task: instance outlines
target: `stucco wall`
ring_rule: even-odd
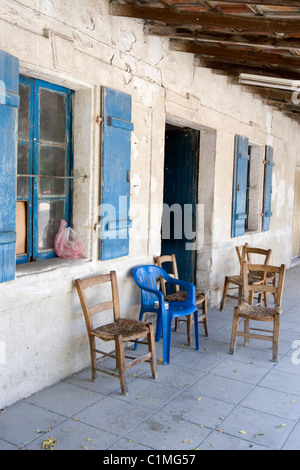
[[[238,269],[233,246],[246,242],[273,249],[273,262],[291,264],[295,163],[299,152],[299,128],[293,121],[267,106],[250,92],[221,76],[201,67],[192,55],[168,51],[168,40],[144,35],[142,21],[109,17],[107,0],[28,0],[16,1],[2,0],[0,4],[0,49],[19,57],[21,73],[75,89],[74,132],[74,153],[76,181],[74,192],[74,226],[85,242],[86,258],[81,260],[43,262],[17,267],[16,280],[0,285],[0,336],[1,352],[0,371],[1,381],[0,408],[57,381],[89,364],[89,352],[84,322],[74,284],[75,278],[116,269],[118,276],[122,314],[135,316],[139,308],[139,293],[132,280],[130,270],[134,265],[153,262],[153,256],[160,254],[160,229],[163,195],[164,135],[165,120],[199,129],[201,133],[200,149],[199,202],[204,205],[204,240],[197,257],[197,284],[208,290],[211,304],[219,302],[224,276]],[[97,261],[98,237],[95,225],[98,221],[100,144],[101,125],[97,119],[101,114],[101,86],[119,89],[132,95],[132,118],[135,127],[132,138],[131,179],[131,216],[134,224],[130,232],[130,252],[128,256],[107,262]],[[234,145],[234,134],[242,134],[261,145],[270,144],[274,146],[274,171],[271,227],[269,232],[252,233],[236,239],[230,238]]]

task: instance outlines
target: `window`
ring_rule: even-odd
[[[274,165],[273,158],[273,148],[269,146],[264,147],[250,142],[248,138],[237,135],[236,137],[234,171],[233,196],[232,223],[232,237],[244,235],[245,231],[265,231],[269,230],[270,220],[271,215],[272,169]]]
[[[71,195],[72,183],[71,172],[72,168],[71,149],[71,90],[36,79],[20,76],[19,90],[20,100],[18,124],[17,192],[17,209],[16,226],[17,238],[16,247],[17,263],[21,263],[54,257],[54,240],[62,218],[70,224]]]

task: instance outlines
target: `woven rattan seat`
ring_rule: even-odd
[[[166,295],[165,298],[166,301],[182,301],[186,300],[187,295],[185,291],[180,291],[173,294]],[[199,305],[201,303],[205,300],[205,294],[200,293],[196,293],[196,305],[199,301]]]
[[[274,315],[282,313],[282,309],[279,307],[270,308],[258,305],[259,306],[253,306],[246,302],[242,302],[239,306],[239,312],[240,316],[245,317],[250,317],[253,319],[264,321],[271,321],[274,319]]]
[[[147,335],[149,329],[148,325],[142,322],[134,320],[129,319],[119,318],[116,322],[110,323],[99,327],[95,329],[91,330],[91,333],[105,341],[109,341],[114,340],[116,335],[123,335],[123,341],[130,341],[131,338],[139,338]]]

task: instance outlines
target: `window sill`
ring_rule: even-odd
[[[65,267],[69,268],[75,265],[81,264],[91,261],[87,258],[67,259],[57,258],[53,258],[48,260],[40,260],[35,262],[17,265],[16,266],[16,279],[28,275],[32,275],[41,273],[51,271]]]

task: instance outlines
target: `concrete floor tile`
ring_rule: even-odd
[[[29,403],[59,414],[64,416],[69,417],[81,411],[96,402],[104,398],[104,395],[85,389],[83,389],[75,385],[65,382],[61,382],[53,386],[47,388],[25,399]]]
[[[104,399],[98,402],[81,412],[77,414],[76,418],[81,422],[95,427],[116,435],[117,436],[124,436],[129,431],[147,418],[152,413],[151,410],[147,409],[140,405],[138,400],[134,403],[127,402],[124,400],[118,398],[106,397]]]
[[[296,420],[300,418],[300,396],[290,394],[273,390],[271,394],[269,389],[257,385],[241,402],[239,405],[252,409],[265,412],[284,419]]]
[[[230,378],[241,381],[251,384],[256,384],[265,376],[269,369],[255,364],[250,363],[242,363],[236,360],[232,357],[224,360],[218,365],[213,369],[213,373],[220,376]]]
[[[284,444],[295,425],[295,421],[293,421],[286,419],[283,422],[282,418],[278,417],[262,412],[240,406],[237,406],[225,419],[220,426],[220,429],[227,434],[244,439],[252,443],[267,447],[274,450],[279,450]]]
[[[254,451],[263,450],[267,450],[269,449],[256,443],[250,442],[244,439],[241,439],[225,433],[223,432],[213,431],[199,446],[199,450],[216,450],[214,451],[223,450],[230,450],[228,451],[237,450],[256,450]]]
[[[26,447],[26,450],[42,450],[42,444],[47,438],[52,437],[55,439],[55,450],[63,450],[67,448],[69,450],[104,450],[114,443],[117,438],[116,435],[110,433],[72,419],[69,419],[58,425],[47,433],[44,433]]]
[[[33,405],[25,401],[20,401],[7,409],[5,413],[0,413],[0,437],[9,443],[22,447],[28,444],[37,437],[39,431],[45,431],[53,427],[66,419],[65,417],[60,415]]]
[[[5,441],[1,439],[0,440],[0,451],[7,450],[17,450],[18,448],[18,446],[12,444]]]
[[[293,430],[285,443],[282,449],[283,450],[300,450],[300,423],[298,423]]]
[[[165,405],[177,395],[183,390],[177,387],[174,383],[173,387],[169,384],[158,382],[154,379],[152,379],[154,383],[150,383],[150,379],[146,380],[142,378],[128,384],[128,396],[124,396],[120,395],[118,399],[123,400],[127,403],[137,404],[142,407],[152,412],[153,412]]]
[[[173,400],[165,406],[164,412],[168,413],[170,417],[177,421],[186,421],[203,426],[206,428],[213,429],[221,423],[224,418],[229,414],[234,407],[234,405],[226,402],[205,396],[200,394],[200,390],[194,385],[184,392],[180,394]]]
[[[194,384],[191,387],[191,389],[197,389],[199,396],[203,395],[233,404],[237,404],[246,396],[248,392],[252,389],[253,385],[224,377],[213,374],[213,370],[212,373],[206,374],[202,377]]]
[[[197,370],[204,373],[208,371],[212,368],[216,366],[223,359],[219,355],[207,354],[204,350],[200,351],[188,349],[186,349],[180,355],[176,355],[172,360],[172,364],[183,366],[192,370]]]
[[[270,389],[292,394],[300,396],[300,381],[299,374],[293,374],[273,368],[260,382],[260,386],[262,386]]]
[[[209,433],[209,429],[200,427],[199,425],[189,422],[177,416],[173,417],[163,410],[157,412],[134,429],[125,436],[138,443],[152,448],[158,450],[169,449],[167,450],[190,451],[198,447],[198,446]]]

